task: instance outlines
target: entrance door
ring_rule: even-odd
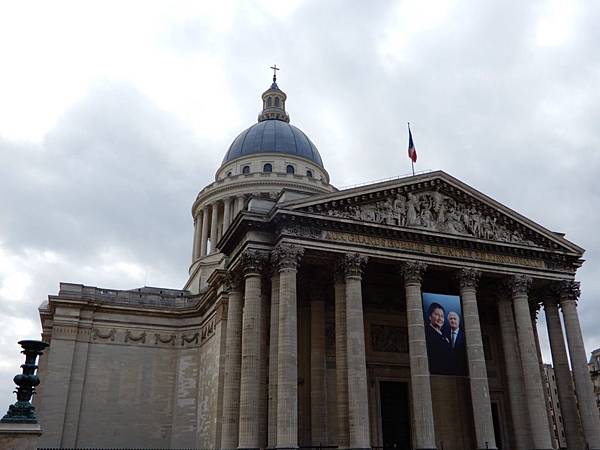
[[[410,419],[408,389],[408,384],[403,382],[382,381],[380,384],[381,408],[383,443],[383,449],[390,449],[407,450],[411,449],[410,432]]]

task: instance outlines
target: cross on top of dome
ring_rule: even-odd
[[[267,120],[279,120],[289,123],[289,116],[285,110],[285,102],[287,98],[286,94],[282,91],[281,91],[276,83],[276,79],[277,71],[281,69],[274,65],[270,67],[273,71],[273,82],[269,89],[262,94],[263,105],[263,109],[258,118],[258,123]]]

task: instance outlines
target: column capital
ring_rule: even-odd
[[[296,270],[304,253],[304,248],[298,246],[294,244],[282,243],[277,245],[271,253],[271,258],[280,270],[292,269]]]
[[[564,280],[557,284],[557,289],[559,296],[560,302],[561,304],[567,301],[573,301],[577,302],[580,296],[580,282],[573,280]]]
[[[479,280],[481,276],[481,271],[475,269],[469,268],[464,268],[456,273],[456,278],[458,279],[461,289],[469,288],[476,289],[478,285]]]
[[[341,263],[343,268],[343,272],[346,277],[361,277],[363,272],[364,268],[368,261],[368,257],[360,254],[361,253],[349,253],[344,255],[341,259]]]
[[[268,260],[268,253],[264,251],[260,250],[252,249],[246,249],[241,255],[241,263],[243,271],[245,276],[252,275],[260,274],[263,270],[265,265]]]
[[[532,280],[528,275],[518,274],[520,275],[515,275],[506,281],[508,289],[514,295],[527,295],[530,287],[531,287]]]
[[[238,271],[228,270],[224,278],[223,283],[225,290],[230,293],[233,292],[237,292],[241,291],[241,286],[242,274]]]
[[[401,263],[400,268],[401,274],[403,275],[405,283],[416,283],[421,284],[423,276],[426,270],[427,266],[425,263],[421,262],[413,261]]]

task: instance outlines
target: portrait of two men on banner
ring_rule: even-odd
[[[468,376],[465,335],[462,318],[462,312],[460,296],[429,293],[423,293],[423,307],[425,327],[425,331],[430,373],[434,375]]]

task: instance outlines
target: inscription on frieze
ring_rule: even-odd
[[[470,249],[456,248],[427,244],[397,240],[383,237],[363,235],[345,232],[325,230],[323,238],[334,241],[377,247],[398,249],[425,253],[433,255],[477,260],[487,262],[501,264],[508,264],[539,268],[545,268],[545,262],[541,260],[522,258],[517,256],[488,253]]]
[[[407,328],[376,324],[371,324],[371,338],[373,351],[379,352],[408,353],[408,337]]]

